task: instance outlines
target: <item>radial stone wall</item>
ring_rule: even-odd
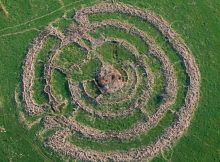
[[[75,159],[93,161],[135,161],[150,160],[182,136],[189,124],[198,102],[199,96],[200,76],[198,67],[191,52],[166,21],[151,11],[144,11],[132,6],[120,3],[102,3],[94,6],[83,8],[77,11],[74,18],[77,23],[68,27],[63,34],[51,24],[34,40],[27,53],[23,69],[23,101],[26,112],[30,118],[41,118],[42,129],[37,134],[40,138],[46,147],[52,150],[62,156],[70,156]],[[71,138],[74,134],[78,134],[85,139],[105,142],[106,140],[115,139],[122,141],[126,141],[134,139],[148,133],[151,129],[155,128],[158,124],[172,108],[178,97],[178,89],[179,85],[174,66],[164,50],[146,32],[140,29],[136,25],[114,19],[110,19],[99,21],[90,21],[89,16],[95,14],[110,14],[117,13],[124,14],[128,16],[136,17],[146,23],[149,23],[163,35],[167,42],[177,54],[179,59],[183,64],[183,69],[188,79],[185,96],[184,100],[177,109],[171,110],[175,117],[175,119],[156,139],[149,144],[134,148],[132,147],[126,151],[122,150],[101,151],[96,149],[82,147],[71,142]],[[52,36],[60,42],[50,50],[44,63],[43,78],[45,80],[44,91],[48,98],[48,103],[38,104],[33,97],[33,88],[35,77],[35,64],[38,64],[37,59],[39,53],[43,47],[47,38]],[[125,118],[132,115],[136,112],[141,113],[142,119],[138,120],[127,128],[122,130],[111,130],[107,131],[78,121],[75,116],[79,111],[98,119],[111,121],[117,118]],[[78,108],[73,109],[69,115],[62,114],[62,106],[65,102],[54,94],[53,79],[54,70],[59,70],[65,77],[67,84],[67,88],[71,96],[71,104]],[[148,57],[152,57],[159,62],[160,67],[164,81],[164,89],[161,100],[153,113],[149,113],[147,106],[155,90],[155,86],[158,81],[151,65],[146,61]],[[96,38],[89,33],[103,28],[108,29],[108,27],[116,29],[133,35],[141,39],[148,48],[144,53],[139,51],[136,45],[122,38],[107,36],[103,34],[101,37]],[[68,69],[64,66],[55,64],[58,57],[63,50],[72,43],[78,46],[85,54],[85,58],[75,61]],[[133,59],[120,61],[116,58],[121,54],[120,51],[115,51],[113,58],[115,63],[107,62],[105,56],[96,50],[109,43],[127,52]],[[92,79],[83,79],[79,81],[72,79],[72,75],[78,71],[82,71],[82,67],[85,66],[95,59],[100,63],[100,67],[97,67]],[[119,85],[116,84],[114,75],[111,81],[107,80],[108,84],[104,84],[105,91],[100,85],[97,76],[101,67],[110,67],[118,72],[116,76],[121,80]],[[93,95],[87,87],[90,82],[94,84],[99,94]],[[53,132],[44,139],[43,135],[50,131]],[[102,78],[110,77],[104,73],[103,71]],[[116,110],[110,107],[119,107]],[[113,84],[115,89],[110,89]],[[87,40],[88,43],[82,40]]]

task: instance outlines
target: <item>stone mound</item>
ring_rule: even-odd
[[[113,93],[119,90],[123,87],[123,84],[122,77],[119,71],[115,69],[112,65],[104,65],[98,70],[97,75],[97,81],[99,85],[100,86],[104,93]]]

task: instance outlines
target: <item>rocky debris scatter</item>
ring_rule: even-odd
[[[116,92],[123,87],[123,84],[122,77],[118,70],[117,70],[111,65],[105,65],[101,67],[97,73],[97,81],[103,92],[104,93],[112,93]]]

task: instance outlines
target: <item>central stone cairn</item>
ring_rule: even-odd
[[[123,86],[122,76],[121,76],[120,72],[111,65],[104,65],[98,70],[96,78],[97,76],[97,82],[101,89],[102,93],[113,93],[121,89]]]

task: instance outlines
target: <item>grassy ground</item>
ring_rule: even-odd
[[[177,0],[173,1],[169,0],[151,0],[147,1],[143,0],[136,1],[132,0],[123,0],[121,1],[136,5],[142,8],[151,9],[164,17],[181,36],[186,42],[194,54],[202,74],[202,80],[201,97],[198,109],[188,131],[184,136],[168,154],[164,155],[172,161],[196,161],[200,162],[213,161],[219,161],[220,153],[220,133],[219,129],[220,121],[220,103],[218,99],[220,98],[220,78],[218,74],[220,70],[220,55],[218,54],[220,50],[219,42],[220,32],[220,2],[216,0],[197,0],[193,1],[189,0],[183,1]],[[0,10],[0,127],[5,128],[6,132],[0,132],[0,161],[20,161],[24,162],[33,161],[60,161],[57,157],[49,153],[39,144],[34,135],[35,129],[28,131],[17,122],[17,112],[16,105],[14,101],[14,92],[17,86],[21,82],[22,64],[26,50],[29,44],[42,28],[50,22],[63,15],[64,11],[71,9],[76,10],[81,5],[86,5],[96,2],[89,0],[75,1],[65,0],[61,3],[53,0],[45,1],[33,0],[35,1],[10,1],[2,0],[2,3],[8,12],[8,17]],[[82,141],[79,146],[88,145],[92,148],[108,150],[112,144],[111,142],[101,146],[97,143],[86,141],[86,144]],[[134,146],[138,146],[141,142],[137,141],[128,145],[124,144],[122,148],[117,148],[119,145],[113,145],[118,149],[124,149]],[[160,156],[153,161],[165,161],[164,157]],[[143,141],[147,143],[148,139]]]

